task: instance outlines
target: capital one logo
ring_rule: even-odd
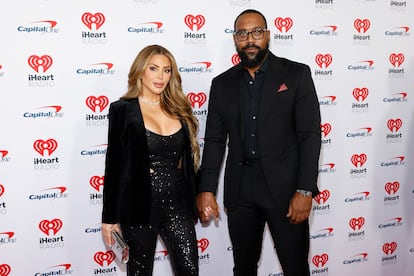
[[[312,263],[317,267],[321,267],[325,266],[326,262],[327,264],[328,259],[328,255],[325,253],[321,255],[316,255],[312,257]]]
[[[50,68],[53,63],[53,59],[48,55],[36,56],[38,55],[32,55],[28,58],[28,62],[29,66],[37,72],[40,73],[39,70],[41,67],[44,73]]]
[[[100,191],[100,187],[103,186],[104,186],[104,176],[92,176],[89,181],[89,183],[95,190],[99,192]]]
[[[192,107],[194,108],[196,103],[197,103],[199,108],[206,102],[207,98],[206,94],[203,92],[194,93],[196,92],[191,92],[187,94],[187,97],[190,102]]]
[[[369,92],[368,88],[364,87],[362,88],[354,88],[352,92],[353,97],[359,102],[363,102],[368,96]]]
[[[387,243],[383,244],[383,245],[382,249],[385,254],[388,255],[392,254],[397,248],[397,243],[395,242],[389,242],[391,243]]]
[[[330,197],[330,193],[329,190],[323,190],[325,191],[321,191],[318,195],[314,197],[314,199],[318,204],[322,204],[326,202],[329,198]]]
[[[209,245],[209,240],[207,238],[203,238],[197,241],[197,243],[198,249],[199,247],[202,253],[206,250]]]
[[[184,19],[184,23],[188,26],[189,29],[193,31],[195,26],[196,30],[197,31],[198,31],[202,28],[205,23],[205,19],[203,15],[195,15],[197,16],[192,15],[188,14],[190,15],[186,15]]]
[[[98,264],[103,267],[104,266],[104,262],[106,262],[108,266],[114,261],[116,256],[115,255],[113,251],[108,251],[104,252],[96,252],[94,255],[94,261]]]
[[[0,158],[6,157],[8,153],[8,151],[6,150],[0,150]]]
[[[284,18],[278,17],[277,17],[274,22],[275,25],[277,29],[282,33],[284,28],[284,32],[288,32],[289,30],[293,25],[293,20],[289,17]]]
[[[241,60],[238,54],[235,54],[231,57],[231,61],[233,65],[236,65],[240,63],[241,61]]]
[[[57,235],[55,234],[61,229],[63,225],[62,220],[56,218],[49,221],[50,220],[43,220],[38,224],[39,228],[42,232],[48,236],[49,236],[51,230],[53,233],[53,235]]]
[[[396,191],[398,191],[400,187],[400,183],[397,181],[393,182],[387,182],[384,187],[385,191],[390,195],[392,195],[396,193],[398,192]]]
[[[351,218],[349,222],[349,226],[354,230],[357,231],[355,230],[360,230],[364,224],[365,222],[365,221],[364,217],[361,217],[357,218]]]
[[[47,155],[50,156],[57,148],[58,144],[56,140],[54,139],[47,139],[46,141],[41,139],[39,139],[34,142],[33,147],[40,155],[45,156],[47,151]]]
[[[352,155],[351,159],[351,163],[356,167],[362,167],[363,165],[367,160],[367,155],[363,153],[361,154],[356,154]]]
[[[101,95],[102,96],[94,97],[96,96],[91,96],[87,97],[85,102],[86,102],[87,107],[93,111],[93,112],[101,112],[108,106],[109,102],[109,101],[108,97]],[[98,108],[98,111],[97,110]]]
[[[323,124],[320,125],[321,131],[322,132],[324,137],[325,137],[330,133],[332,128],[331,124],[327,123]]]
[[[402,124],[402,120],[398,118],[399,119],[391,119],[387,121],[387,126],[390,130],[392,132],[396,132],[401,128]]]
[[[93,14],[89,12],[87,12],[83,14],[81,18],[82,22],[91,30],[92,30],[92,26],[95,25],[95,29],[97,30],[104,24],[105,20],[105,16],[101,13],[100,12]]]
[[[366,32],[370,27],[370,21],[367,19],[355,19],[354,22],[354,26],[356,30],[360,33],[366,33]]]
[[[0,186],[0,198],[2,196],[5,191],[5,189],[3,185],[1,183]]]
[[[9,275],[11,271],[11,267],[7,264],[0,264],[0,276],[7,276]]]
[[[404,62],[405,58],[403,53],[393,53],[389,56],[389,60],[390,62],[394,67],[398,67]]]
[[[330,54],[317,54],[315,58],[315,61],[318,66],[322,69],[324,68],[328,68],[329,66],[332,62],[332,55]]]

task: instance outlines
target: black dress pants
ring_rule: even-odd
[[[309,275],[308,253],[309,251],[309,226],[308,221],[295,225],[290,223],[284,211],[279,210],[271,196],[260,165],[259,161],[247,163],[244,167],[239,202],[238,206],[233,210],[228,210],[228,222],[229,232],[233,250],[234,266],[233,270],[235,276],[253,276],[257,275],[258,262],[261,256],[263,235],[265,224],[267,223],[273,240],[275,249],[285,276],[305,276]]]

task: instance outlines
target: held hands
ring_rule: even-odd
[[[102,233],[105,244],[109,246],[113,245],[115,241],[114,240],[112,237],[111,233],[114,231],[121,233],[120,227],[119,224],[112,224],[102,223]]]
[[[287,216],[289,219],[291,224],[298,224],[303,222],[304,221],[309,217],[312,206],[312,197],[311,195],[307,196],[304,196],[298,192],[296,192],[292,198],[290,202]]]
[[[219,208],[214,195],[212,192],[201,192],[201,193],[197,195],[197,207],[200,220],[202,223],[209,222],[212,217],[217,223],[219,219]]]

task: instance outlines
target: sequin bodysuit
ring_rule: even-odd
[[[171,135],[165,136],[146,130],[150,163],[152,195],[151,217],[150,224],[136,227],[121,225],[124,237],[130,247],[130,260],[127,266],[127,272],[129,276],[144,275],[152,276],[154,256],[159,260],[170,259],[175,275],[198,275],[198,250],[191,205],[189,200],[190,192],[185,184],[180,162],[184,149],[184,132],[182,127],[178,132]],[[157,238],[159,234],[168,252],[155,253]]]

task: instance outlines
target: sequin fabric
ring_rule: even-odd
[[[170,259],[173,270],[176,276],[198,275],[198,253],[196,235],[189,198],[190,194],[184,183],[183,172],[179,167],[179,163],[184,150],[184,132],[182,128],[173,135],[165,136],[159,135],[148,130],[146,131],[151,169],[152,203],[150,224],[136,227],[121,225],[123,235],[130,248],[130,259],[127,265],[127,276],[152,276],[154,261],[164,261]],[[155,252],[158,234],[166,247],[167,252]]]

